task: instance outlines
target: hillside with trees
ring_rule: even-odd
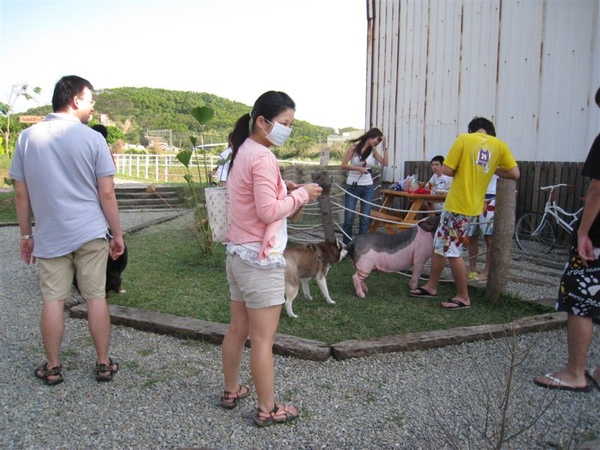
[[[95,105],[94,122],[102,120],[110,128],[115,127],[113,134],[122,136],[128,144],[145,144],[145,135],[148,130],[172,130],[172,145],[179,148],[185,148],[191,146],[189,136],[194,135],[199,136],[200,126],[190,113],[193,107],[206,106],[214,110],[214,116],[204,130],[205,143],[227,142],[227,136],[233,128],[238,118],[251,111],[251,106],[206,93],[190,92],[148,88],[123,87],[119,88],[98,90],[94,93]],[[326,144],[327,136],[335,132],[332,128],[315,125],[296,119],[292,136],[280,152],[287,157],[300,157],[309,156],[317,150],[318,144]],[[51,112],[51,105],[29,109],[24,115],[44,115]]]

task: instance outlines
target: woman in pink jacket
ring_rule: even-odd
[[[298,408],[276,403],[274,391],[274,367],[272,349],[284,298],[284,252],[287,242],[287,218],[305,204],[318,196],[322,189],[316,184],[299,185],[282,179],[276,157],[268,147],[283,145],[291,133],[296,103],[284,92],[269,91],[261,95],[256,101],[251,112],[238,120],[230,137],[232,152],[227,185],[230,203],[229,208],[230,226],[228,231],[227,262],[227,275],[231,296],[231,321],[222,345],[222,360],[225,383],[225,389],[219,405],[230,410],[250,394],[250,387],[239,383],[239,374],[244,345],[249,335],[251,341],[250,368],[258,400],[258,409],[252,420],[260,427],[287,422],[298,417]]]

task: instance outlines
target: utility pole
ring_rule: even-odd
[[[323,190],[318,199],[322,215],[323,228],[326,241],[332,243],[336,243],[335,229],[331,209],[331,204],[329,196],[331,187],[331,176],[328,171],[321,171],[323,172],[312,173],[311,176],[313,182],[321,186]]]
[[[516,196],[516,180],[499,178],[497,181],[496,196],[496,202],[493,229],[492,248],[487,250],[491,252],[489,272],[485,294],[490,300],[492,304],[498,304],[500,293],[506,291],[511,260],[511,255],[512,243],[515,226]]]

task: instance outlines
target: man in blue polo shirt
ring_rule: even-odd
[[[60,358],[60,351],[64,330],[64,301],[69,297],[73,280],[76,275],[80,293],[87,303],[89,328],[97,355],[95,373],[97,381],[111,381],[119,366],[109,357],[110,329],[110,317],[106,300],[105,285],[108,255],[115,259],[125,251],[113,181],[115,168],[108,146],[102,135],[87,126],[94,110],[93,87],[87,80],[74,75],[61,78],[56,84],[52,99],[53,111],[41,122],[22,132],[18,139],[9,176],[15,181],[17,213],[21,235],[20,244],[20,257],[27,265],[37,260],[41,292],[43,298],[41,330],[47,360],[34,370],[34,374],[48,385],[56,385],[63,381],[64,373]],[[35,219],[35,230],[33,230],[31,211]]]

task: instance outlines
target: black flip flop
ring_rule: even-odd
[[[408,296],[411,297],[432,298],[437,298],[437,295],[434,295],[425,289],[421,287],[419,287],[415,290],[419,292],[409,292]]]
[[[590,385],[595,385],[600,391],[600,385],[598,382],[592,375],[594,371],[594,369],[587,370],[586,368],[585,372],[585,376],[590,380]]]
[[[461,300],[455,299],[450,299],[445,302],[447,303],[451,303],[456,305],[458,305],[454,307],[450,307],[442,305],[442,307],[446,310],[453,310],[468,309],[472,306],[471,305],[467,305],[463,302]]]
[[[564,382],[560,379],[555,377],[553,373],[548,373],[543,376],[555,384],[546,383],[537,379],[534,379],[534,383],[539,386],[548,389],[560,390],[574,392],[589,392],[592,386],[588,385],[581,387],[573,386],[568,384]]]

